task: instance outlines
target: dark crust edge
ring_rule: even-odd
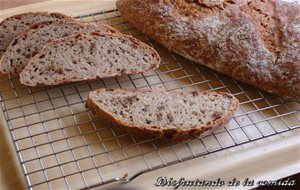
[[[31,15],[44,15],[42,16],[48,15],[52,17],[55,17],[61,19],[70,19],[74,20],[73,18],[64,14],[56,12],[26,12],[28,13],[23,13],[11,16],[4,19],[4,20],[0,22],[0,26],[3,25],[10,20],[17,19],[17,18],[21,18],[22,16]]]
[[[141,136],[148,136],[160,138],[164,138],[169,139],[173,141],[185,141],[196,138],[205,136],[212,133],[214,131],[221,128],[230,121],[231,118],[233,117],[239,106],[239,101],[235,97],[231,95],[226,93],[208,92],[199,92],[199,94],[205,94],[222,95],[227,98],[232,98],[232,103],[226,115],[212,123],[211,124],[201,128],[194,128],[185,130],[173,129],[160,129],[157,127],[156,129],[143,127],[144,126],[134,126],[117,119],[112,114],[105,110],[99,107],[95,101],[90,97],[91,93],[87,99],[86,105],[90,110],[93,113],[103,119],[103,121],[119,129],[124,132],[133,134]],[[116,89],[115,91],[126,91],[138,93],[142,93],[144,90],[117,89]],[[179,95],[187,95],[189,92],[180,92],[181,94]],[[95,91],[104,91],[107,89],[99,89]],[[176,91],[175,91],[172,93],[180,93]]]
[[[92,23],[84,22],[78,20],[72,19],[62,19],[58,21],[45,21],[39,22],[30,26],[29,28],[24,31],[11,42],[2,56],[0,60],[0,73],[5,74],[9,74],[16,75],[21,74],[14,71],[12,72],[3,72],[1,64],[2,66],[4,58],[6,55],[4,54],[11,53],[9,52],[13,49],[12,45],[16,40],[18,41],[22,39],[23,37],[28,35],[39,29],[43,28],[45,26],[52,24],[57,25],[67,23],[77,23],[83,25],[91,25],[95,27],[95,29],[97,28],[106,27],[111,33],[116,34],[120,34],[120,32],[112,27],[106,24],[97,25]]]
[[[131,36],[127,35],[123,35],[119,33],[100,33],[94,32],[89,35],[79,34],[72,35],[52,41],[45,45],[42,50],[32,58],[29,61],[26,66],[22,71],[20,74],[20,83],[24,85],[33,87],[48,86],[52,86],[73,82],[85,81],[90,80],[95,80],[98,78],[104,78],[120,76],[123,74],[137,74],[144,73],[151,69],[155,69],[158,68],[161,61],[161,59],[158,53],[154,49],[143,42],[138,40]],[[143,70],[138,70],[134,72],[126,73],[120,71],[120,72],[113,73],[109,75],[99,77],[97,74],[97,76],[85,79],[80,79],[76,80],[72,79],[63,81],[61,80],[54,84],[30,84],[26,83],[22,80],[22,76],[26,73],[28,69],[31,65],[33,60],[38,59],[38,57],[45,53],[54,46],[59,43],[78,38],[91,38],[94,36],[111,36],[121,38],[126,38],[142,46],[146,49],[147,49],[153,53],[157,59],[157,61],[153,62],[151,66],[147,69]]]

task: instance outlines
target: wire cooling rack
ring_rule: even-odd
[[[162,63],[158,69],[144,74],[132,75],[93,81],[74,83],[48,88],[31,88],[21,85],[18,78],[9,76],[0,75],[0,101],[15,148],[29,189],[54,189],[63,188],[72,189],[89,188],[115,181],[129,181],[140,174],[197,157],[202,156],[253,141],[292,130],[300,127],[300,104],[268,93],[238,82],[203,66],[191,62],[175,54],[157,44],[125,21],[117,10],[102,12],[81,16],[77,19],[97,23],[108,23],[125,34],[132,35],[156,49],[162,58]],[[182,143],[173,143],[161,139],[136,137],[122,133],[102,123],[85,108],[85,101],[91,89],[104,88],[164,88],[169,91],[177,89],[205,91],[210,90],[232,93],[241,103],[238,112],[226,127],[206,137]]]

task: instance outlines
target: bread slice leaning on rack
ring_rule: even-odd
[[[170,92],[143,90],[114,89],[116,90],[101,89],[90,92],[86,103],[87,107],[95,114],[104,119],[103,120],[124,131],[145,136],[162,137],[174,140],[181,141],[204,136],[223,126],[232,118],[236,111],[239,104],[237,99],[231,95],[225,93],[207,92],[200,93],[198,92],[185,92],[181,90]]]
[[[0,64],[0,72],[7,74],[19,74],[24,68],[30,59],[42,49],[42,47],[52,40],[68,36],[74,34],[90,34],[91,32],[110,33],[118,33],[118,31],[107,25],[96,25],[82,22],[78,21],[60,20],[61,21],[48,21],[39,23],[34,25],[14,39],[5,52],[2,57]]]
[[[58,85],[63,83],[87,80],[92,80],[98,78],[104,78],[118,76],[124,74],[134,74],[143,73],[151,69],[154,69],[158,67],[160,62],[160,57],[156,51],[142,42],[130,36],[117,34],[93,33],[89,35],[78,34],[52,41],[45,45],[42,50],[31,59],[25,68],[20,74],[20,82],[25,85],[32,86],[37,86]]]
[[[22,32],[27,29],[32,25],[41,22],[45,21],[62,20],[74,20],[74,19],[66,15],[59,13],[37,12],[31,12],[29,13],[25,13],[12,16],[5,19],[0,23],[0,58],[6,50],[9,45],[13,40],[15,38]]]

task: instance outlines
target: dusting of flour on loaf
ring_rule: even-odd
[[[200,20],[194,20],[192,23],[192,28],[194,36],[198,39],[195,43],[201,41],[201,43],[206,42],[206,46],[211,48],[212,53],[207,53],[206,64],[213,69],[237,76],[241,75],[241,70],[246,69],[248,73],[240,77],[253,77],[253,75],[257,75],[265,81],[269,81],[271,77],[268,67],[275,59],[265,46],[262,40],[256,35],[253,23],[246,21],[238,25],[235,24],[235,17],[228,17],[212,16],[210,17],[206,17]],[[196,60],[204,56],[198,51],[193,52],[188,50],[183,53]],[[244,65],[240,64],[241,61],[248,62]],[[239,18],[244,16],[242,15],[238,15]],[[249,78],[250,81],[253,78]]]
[[[207,16],[203,18],[188,17],[181,14],[178,10],[171,6],[155,7],[155,11],[162,12],[162,23],[156,23],[147,27],[150,34],[157,35],[156,28],[164,28],[157,30],[163,33],[160,38],[162,44],[167,44],[167,47],[189,59],[199,62],[199,60],[205,60],[205,64],[209,67],[229,75],[234,75],[237,79],[246,78],[246,80],[252,82],[257,81],[259,77],[261,82],[268,83],[271,81],[271,73],[269,67],[275,60],[273,53],[268,50],[256,29],[253,22],[244,14],[240,12],[239,8],[229,8],[222,14]],[[195,47],[204,47],[200,51]],[[243,62],[248,64],[239,64]]]
[[[117,5],[122,15],[135,26],[162,45],[192,61],[202,64],[241,81],[280,95],[292,97],[296,100],[300,100],[300,39],[299,35],[300,25],[300,8],[299,4],[285,2],[281,0],[252,1],[248,0],[218,0],[214,1],[200,0],[118,0]],[[143,15],[137,19],[137,15]]]
[[[283,86],[283,85],[289,88],[289,90],[294,91],[300,93],[300,78],[299,80],[300,72],[300,45],[299,41],[300,37],[300,14],[290,23],[286,23],[283,30],[284,39],[285,39],[284,47],[279,55],[279,56],[273,68],[273,75],[280,81],[278,85],[279,86]]]

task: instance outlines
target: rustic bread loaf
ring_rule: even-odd
[[[158,67],[160,62],[160,58],[158,54],[155,50],[143,43],[132,37],[118,34],[93,33],[89,35],[77,34],[49,42],[43,49],[30,60],[25,68],[20,74],[20,83],[30,86],[36,86],[57,85],[62,83],[96,79],[97,77],[102,78],[117,76],[124,74],[136,74],[145,72]]]
[[[170,92],[142,90],[134,90],[118,89],[114,90],[101,89],[90,92],[86,103],[87,107],[94,113],[108,122],[124,131],[145,136],[164,137],[173,140],[186,140],[206,135],[223,126],[232,118],[238,107],[238,100],[232,96],[226,93],[206,92],[202,93],[194,92],[185,92],[181,90]]]
[[[300,9],[300,5],[293,2],[287,2],[280,0],[268,0],[264,1],[256,0],[219,0],[213,1],[197,0],[117,0],[117,6],[123,17],[139,29],[166,47],[190,60],[200,63],[243,82],[248,83],[268,91],[276,94],[293,98],[295,100],[300,100]]]
[[[103,25],[97,26],[97,25],[80,22],[74,21],[62,20],[64,21],[50,21],[42,22],[31,27],[27,30],[19,35],[9,46],[6,51],[3,55],[0,64],[0,72],[7,74],[19,74],[24,68],[30,59],[36,54],[40,51],[43,46],[52,40],[59,38],[68,36],[74,34],[89,34],[92,32],[118,33],[118,31],[107,25]]]
[[[33,13],[26,13],[17,15],[10,17],[7,18],[0,23],[0,58],[6,50],[6,49],[13,40],[15,38],[22,32],[26,29],[30,27],[30,26],[39,22],[45,21],[58,20],[73,20],[72,18],[67,16],[60,13],[35,12]]]

